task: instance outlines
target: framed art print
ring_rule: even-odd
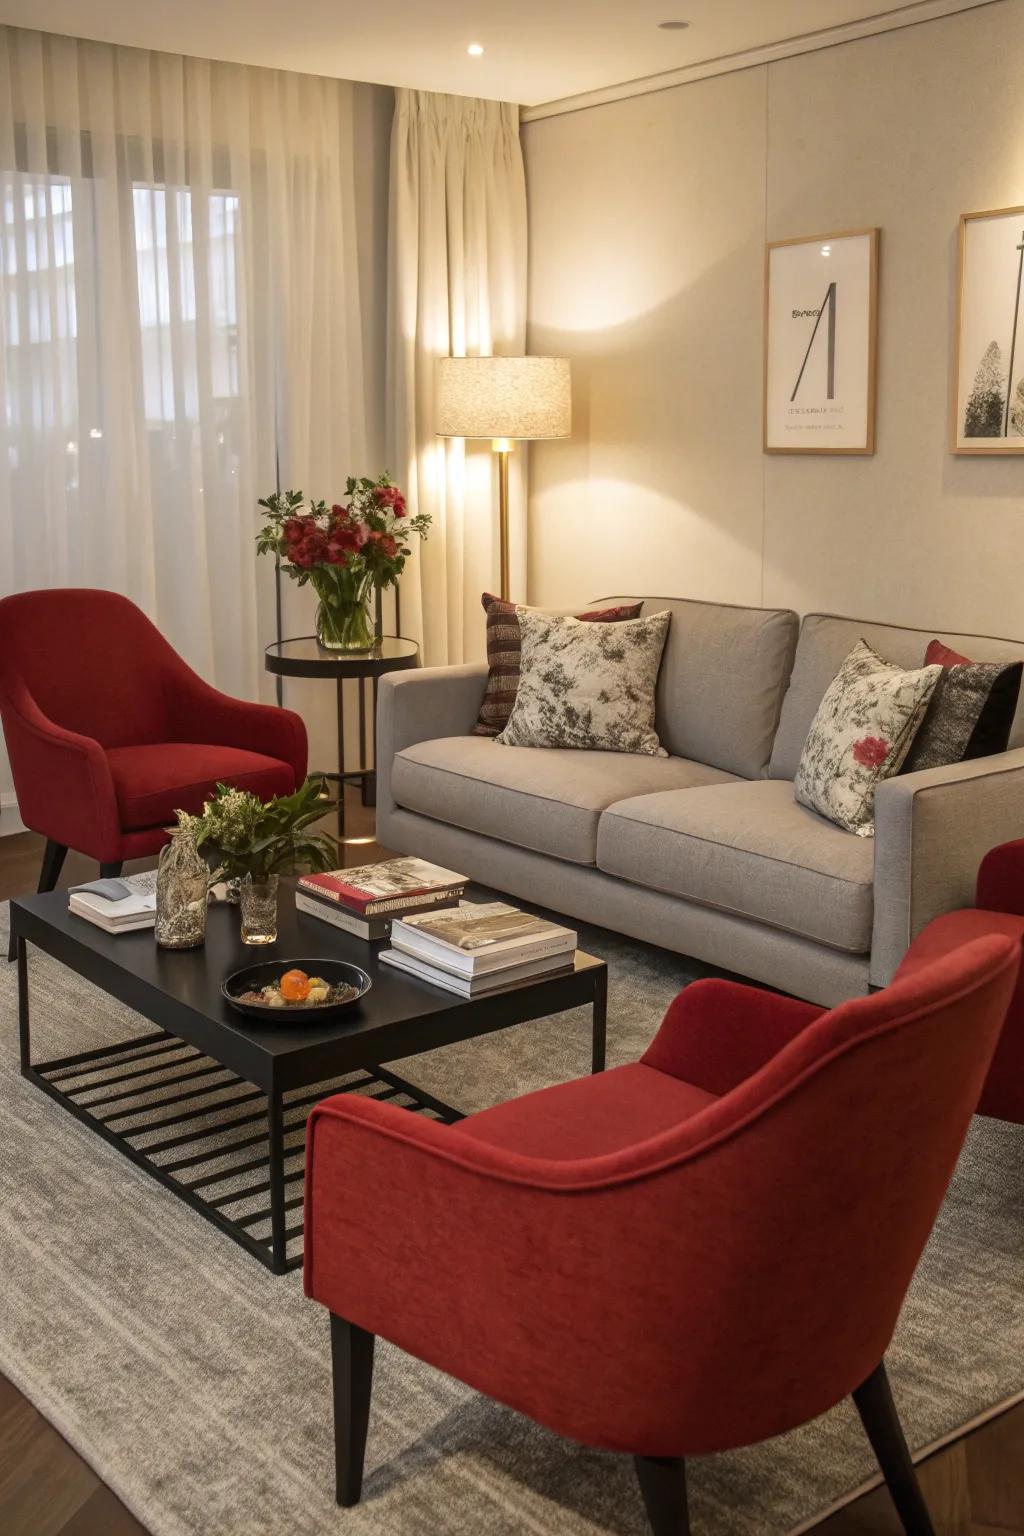
[[[1022,279],[1024,275],[1024,206],[960,216],[958,331],[951,428],[951,450],[963,454],[1024,453],[1024,316],[1022,312]]]
[[[769,453],[866,454],[874,453],[878,257],[879,229],[873,228],[771,243],[766,247],[764,397],[764,450]]]

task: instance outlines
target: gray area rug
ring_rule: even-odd
[[[351,1512],[333,1506],[327,1314],[302,1297],[300,1275],[276,1278],[18,1075],[15,967],[0,964],[0,1366],[157,1536],[322,1536],[326,1532],[393,1536],[646,1535],[629,1461],[565,1442],[383,1344],[378,1352],[363,1504]],[[933,1447],[1024,1395],[1024,1131],[978,1119],[906,1306],[889,1360],[894,1388],[914,1450]],[[692,1518],[698,1536],[780,1536],[805,1530],[876,1477],[854,1410],[845,1403],[811,1427],[753,1449],[692,1462]],[[589,1070],[589,1017],[581,1010],[417,1058],[400,1070],[440,1097],[470,1110]],[[34,1057],[54,1057],[144,1032],[144,1023],[47,958],[31,951]],[[696,972],[683,959],[608,937],[597,946],[610,963],[609,1064],[636,1059],[652,1035],[669,1000]],[[7,913],[2,906],[0,938],[6,947]]]

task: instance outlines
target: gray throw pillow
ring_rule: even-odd
[[[522,645],[519,687],[509,721],[495,740],[502,745],[588,749],[666,756],[655,729],[655,688],[671,613],[666,612],[607,625],[539,613],[518,607]]]
[[[793,789],[796,800],[848,831],[864,836],[874,835],[873,809],[877,785],[898,771],[911,746],[943,669],[937,665],[908,670],[883,660],[861,639],[848,655],[823,697],[804,746]]]

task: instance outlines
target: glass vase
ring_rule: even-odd
[[[241,936],[244,943],[251,945],[264,945],[274,943],[277,938],[278,878],[275,873],[265,881],[254,881],[250,875],[246,875],[239,885],[241,925]]]
[[[161,851],[158,862],[156,897],[155,936],[158,947],[170,949],[191,949],[204,944],[210,871],[199,853],[192,835],[186,829],[175,829],[170,832],[170,840]]]
[[[370,606],[373,584],[369,574],[359,574],[342,567],[329,567],[311,572],[311,581],[319,599],[316,617],[316,634],[320,645],[327,649],[352,652],[364,652],[374,648],[375,638]]]

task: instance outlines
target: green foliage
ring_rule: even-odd
[[[310,870],[319,872],[335,868],[338,861],[337,843],[328,835],[308,830],[331,810],[331,803],[324,800],[324,780],[310,776],[294,793],[263,802],[249,792],[220,783],[198,817],[178,810],[178,825],[192,833],[197,847],[212,851],[225,877],[234,879],[250,875],[254,882],[264,883],[270,875]]]

